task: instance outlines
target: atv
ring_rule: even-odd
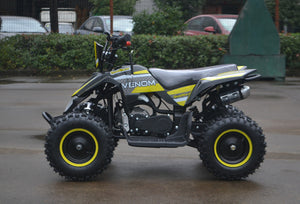
[[[243,83],[260,78],[255,69],[249,69],[245,66],[237,66],[233,64],[229,64],[183,70],[168,70],[156,68],[147,68],[141,65],[133,64],[131,51],[129,55],[130,63],[115,68],[115,63],[117,59],[117,50],[130,45],[131,36],[127,34],[123,36],[112,36],[106,32],[106,42],[104,46],[94,41],[96,66],[100,71],[95,73],[75,92],[62,115],[55,117],[46,112],[41,113],[51,127],[46,136],[45,153],[50,164],[54,171],[69,180],[80,181],[91,180],[107,168],[113,156],[113,152],[120,139],[126,139],[129,145],[134,147],[169,148],[188,146],[198,149],[201,158],[205,167],[218,178],[226,180],[239,180],[245,178],[256,170],[263,161],[266,147],[265,139],[262,129],[252,119],[230,104],[246,98],[250,95],[250,88]]]

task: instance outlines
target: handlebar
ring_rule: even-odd
[[[131,38],[132,37],[128,34],[123,35],[125,36],[118,36],[110,38],[112,39],[112,47],[115,48],[119,48],[124,47],[128,45],[127,42],[130,42]]]
[[[116,49],[130,45],[131,44],[127,42],[130,42],[131,38],[132,37],[128,34],[123,35],[125,36],[111,36],[108,32],[104,32],[105,35],[107,35],[107,41],[112,42],[112,48]]]
[[[125,36],[115,36],[111,35],[107,32],[105,32],[103,33],[107,36],[106,39],[106,43],[101,52],[102,52],[101,56],[99,59],[99,68],[100,72],[103,72],[104,68],[104,63],[108,70],[111,70],[114,66],[117,57],[116,53],[118,49],[123,48],[127,46],[130,46],[131,44],[130,39],[131,41],[131,36],[128,34],[123,35]]]

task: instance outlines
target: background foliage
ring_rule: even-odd
[[[201,11],[207,0],[155,0],[156,5],[161,9],[161,8],[168,7],[175,7],[179,9],[182,13],[183,20],[185,21],[192,17],[193,17],[200,14],[199,12]]]
[[[280,24],[281,30],[283,30],[283,26],[285,23],[288,27],[288,32],[300,32],[300,0],[279,0],[279,2],[280,10],[279,8]],[[266,5],[274,20],[275,12],[275,0],[265,0]]]
[[[1,52],[0,57],[0,69],[11,70],[25,70],[23,69],[35,70],[38,72],[46,72],[58,70],[64,70],[69,69],[73,70],[82,69],[94,69],[94,65],[91,63],[91,55],[93,52],[93,40],[100,38],[95,36],[77,35],[70,36],[70,35],[53,34],[49,35],[36,36],[28,35],[19,35],[11,37],[5,40],[0,41]]]
[[[137,0],[113,0],[114,14],[115,15],[133,15],[134,11],[134,7],[136,3]],[[93,5],[93,9],[92,11],[93,15],[109,15],[110,13],[110,0],[89,0]]]
[[[158,10],[151,14],[146,13],[145,11],[139,14],[138,14],[133,17],[134,23],[134,27],[133,32],[136,34],[146,34],[167,35],[173,35],[183,30],[184,26],[184,22],[182,19],[182,13],[177,7],[173,7],[167,6],[163,8]]]
[[[300,33],[298,33],[296,34],[280,35],[281,49],[281,54],[285,54],[286,58],[286,67],[292,72],[297,70],[300,71]]]
[[[105,39],[105,36],[87,35],[72,35],[52,34],[39,36],[21,35],[11,37],[0,41],[0,71],[18,71],[27,70],[33,73],[51,73],[51,72],[76,70],[83,71],[95,71],[94,52],[93,41],[96,40],[103,44]],[[223,55],[227,52],[227,36],[219,35],[195,36],[166,36],[144,35],[134,35],[132,38],[132,48],[134,51],[134,62],[149,67],[156,67],[170,69],[182,69],[207,66],[218,64]],[[286,55],[286,63],[289,70],[300,70],[300,34],[293,34],[289,35],[281,35],[281,53]],[[118,50],[119,57],[118,66],[129,61],[128,54],[130,50]]]

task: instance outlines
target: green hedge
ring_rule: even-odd
[[[0,70],[34,70],[38,72],[48,72],[60,70],[66,70],[73,69],[71,70],[86,69],[94,69],[94,66],[92,62],[93,46],[93,40],[100,38],[95,36],[83,36],[52,34],[47,36],[45,35],[38,36],[26,35],[22,35],[14,36],[0,42],[1,53],[0,56]]]
[[[142,64],[148,67],[158,67],[172,69],[178,69],[198,67],[213,65],[217,64],[223,55],[226,51],[225,47],[226,41],[227,36],[177,36],[169,37],[155,36],[141,35],[139,36],[134,36],[133,40],[133,44],[135,49],[135,60],[138,64]]]
[[[166,35],[170,36],[175,35],[181,32],[184,28],[185,27],[184,22],[182,18],[182,12],[178,9],[180,8],[167,6],[158,10],[151,14],[150,14],[145,11],[140,13],[133,16],[134,25],[133,32],[136,34],[141,34],[162,35]]]
[[[52,35],[33,36],[21,35],[8,38],[0,41],[0,71],[17,71],[28,70],[37,73],[47,73],[59,71],[77,70],[82,71],[95,71],[94,53],[93,42],[94,40],[104,43],[105,37],[92,35],[72,35],[50,34]],[[170,37],[147,35],[134,35],[132,38],[132,49],[134,49],[134,62],[149,67],[156,67],[174,69],[190,68],[214,65],[218,63],[222,57],[227,51],[227,36],[220,36],[211,35],[203,36],[174,36]],[[281,53],[286,55],[287,63],[287,67],[300,70],[300,34],[295,34],[291,35],[281,35]],[[118,65],[128,62],[128,56],[129,50],[120,50],[118,53],[119,56]]]
[[[298,33],[296,34],[280,35],[281,47],[281,54],[284,54],[286,57],[286,66],[288,70],[288,71],[292,71],[296,70],[300,71],[300,33]]]

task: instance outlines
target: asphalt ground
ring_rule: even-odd
[[[206,170],[201,161],[197,150],[190,147],[184,147],[172,149],[164,149],[138,148],[128,146],[126,141],[121,141],[115,151],[112,163],[95,181],[87,182],[74,182],[66,181],[52,170],[46,160],[44,152],[44,137],[49,127],[47,123],[42,119],[41,112],[47,111],[54,115],[58,115],[62,113],[70,97],[86,78],[61,79],[18,77],[0,79],[0,203],[162,203],[300,203],[300,78],[289,78],[284,82],[266,81],[250,82],[251,96],[247,99],[233,104],[257,122],[264,130],[267,143],[267,153],[264,161],[259,169],[245,180],[231,182],[218,180]]]

